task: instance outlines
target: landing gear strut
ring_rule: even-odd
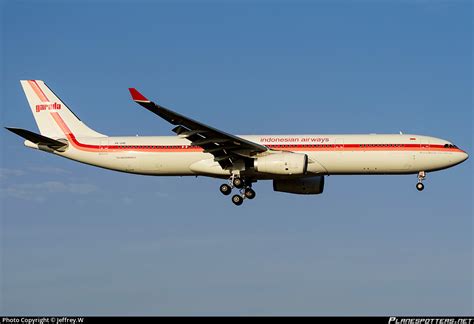
[[[419,171],[418,176],[418,183],[416,184],[416,188],[418,191],[422,191],[424,188],[424,186],[422,182],[426,177],[426,173],[423,171]]]
[[[239,206],[243,203],[244,199],[255,199],[256,193],[252,188],[252,181],[244,179],[237,175],[233,174],[229,180],[229,184],[222,184],[220,187],[220,192],[226,196],[230,194],[233,188],[239,189],[239,194],[233,195],[231,199],[235,205]]]

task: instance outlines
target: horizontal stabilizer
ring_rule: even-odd
[[[8,130],[39,146],[39,145],[43,145],[55,150],[60,150],[65,149],[69,144],[56,140],[50,138],[30,131],[24,129],[8,127],[4,127]]]

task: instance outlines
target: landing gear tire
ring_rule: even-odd
[[[239,177],[235,177],[232,181],[233,186],[239,189],[241,189],[244,185],[244,184],[243,180]]]
[[[229,185],[225,184],[222,184],[219,189],[221,193],[227,196],[228,195],[231,193],[232,189]]]
[[[239,206],[242,205],[243,201],[244,200],[242,196],[238,195],[234,195],[233,197],[232,195],[232,201],[235,205]]]
[[[418,191],[422,191],[424,188],[424,186],[422,182],[426,177],[426,172],[424,171],[419,171],[418,174],[418,184],[417,182],[416,187]]]
[[[246,198],[250,199],[254,199],[256,195],[256,193],[253,189],[249,188],[246,188],[244,194]]]

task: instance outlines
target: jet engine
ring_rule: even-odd
[[[257,172],[281,175],[302,175],[306,173],[307,169],[308,162],[308,158],[306,154],[295,153],[287,152],[281,153],[275,153],[260,157],[254,160],[254,167]]]
[[[284,180],[273,180],[273,187],[274,191],[290,193],[297,194],[321,194],[324,189],[324,176],[317,176],[313,177],[303,178],[298,179]]]

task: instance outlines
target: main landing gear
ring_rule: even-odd
[[[242,205],[244,199],[255,199],[256,193],[251,187],[252,181],[248,181],[234,174],[229,180],[229,184],[222,184],[220,187],[220,192],[226,196],[231,194],[233,188],[239,189],[240,194],[233,195],[231,199],[234,204],[238,206]]]
[[[416,188],[418,191],[422,191],[424,188],[424,186],[422,182],[426,177],[426,173],[423,171],[419,171],[418,176],[418,183],[416,184]]]

